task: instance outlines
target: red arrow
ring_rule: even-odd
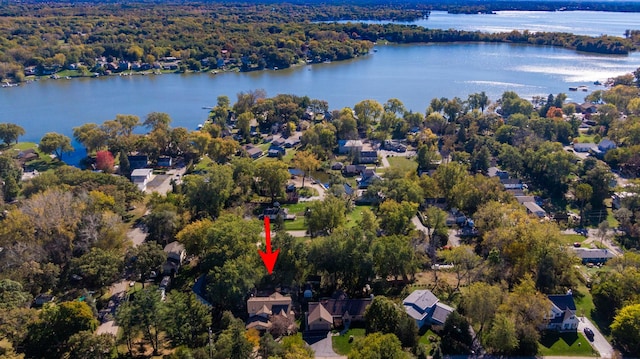
[[[260,250],[258,251],[263,261],[268,272],[268,274],[272,274],[273,270],[277,257],[279,253],[279,249],[276,249],[275,252],[272,252],[271,244],[270,225],[270,218],[267,216],[264,217],[264,222],[266,238],[266,252]]]

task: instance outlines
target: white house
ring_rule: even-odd
[[[571,292],[564,295],[548,295],[548,298],[552,304],[550,312],[547,317],[548,321],[547,329],[559,331],[576,331],[578,326],[578,319],[576,315],[576,306]]]
[[[141,191],[146,191],[146,187],[153,177],[153,169],[141,168],[143,169],[135,169],[131,174],[131,179],[134,184],[136,184]]]

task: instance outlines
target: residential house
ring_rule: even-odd
[[[331,313],[322,305],[316,305],[313,310],[307,314],[307,322],[306,331],[330,331],[332,327],[333,323],[333,317]]]
[[[344,166],[345,165],[341,162],[336,162],[331,165],[331,170],[342,170]]]
[[[342,172],[343,176],[347,177],[348,176],[354,176],[358,174],[360,174],[356,165],[347,165],[343,167],[342,168]]]
[[[131,170],[146,168],[149,164],[149,160],[147,155],[132,155],[128,156],[129,165]]]
[[[501,178],[500,181],[502,183],[506,190],[520,189],[520,190],[524,188],[524,185],[520,179],[510,178]]]
[[[248,156],[254,160],[259,158],[263,155],[263,151],[258,147],[256,147],[252,145],[245,145],[244,148]]]
[[[545,218],[547,215],[546,211],[540,207],[537,203],[533,202],[524,202],[523,204],[526,208],[527,209],[527,213],[532,214],[538,217],[539,218]]]
[[[163,266],[163,275],[175,275],[179,269],[186,257],[186,251],[184,245],[177,241],[175,241],[168,244],[164,247],[164,251],[167,256],[167,260]]]
[[[309,303],[309,310],[307,316],[307,323],[309,323],[311,313],[320,315],[320,312],[314,312],[318,306],[322,306],[330,314],[332,318],[333,327],[336,328],[355,322],[364,322],[364,312],[373,299],[367,298],[365,299],[327,299],[319,302]],[[319,323],[316,321],[312,323],[316,329],[319,325]],[[323,314],[324,319],[328,319],[327,315]]]
[[[577,152],[582,153],[586,153],[594,151],[598,149],[598,146],[594,143],[574,143],[573,146],[574,151]]]
[[[42,293],[40,294],[34,298],[33,302],[33,306],[38,307],[42,307],[44,304],[52,302],[56,299],[56,297],[50,294]]]
[[[255,328],[258,330],[267,330],[272,326],[271,319],[273,316],[278,315],[289,318],[295,314],[292,311],[292,301],[290,296],[284,296],[277,292],[267,297],[252,297],[247,300],[247,310],[249,317],[246,325],[246,329]]]
[[[141,191],[146,191],[147,187],[146,187],[148,183],[152,180],[153,176],[153,169],[144,168],[142,169],[136,169],[132,171],[131,176],[131,181],[138,186]]]
[[[583,264],[591,263],[596,264],[604,263],[610,259],[616,257],[613,253],[607,249],[576,248],[572,247],[573,250],[576,256],[580,258]]]
[[[38,152],[34,149],[30,148],[19,152],[17,156],[18,162],[23,166],[28,162],[39,158],[39,156]]]
[[[498,167],[490,167],[489,169],[488,167],[487,173],[488,177],[497,177],[502,180],[503,179],[507,179],[510,177],[509,176],[508,172],[500,170]]]
[[[607,139],[604,139],[600,141],[597,146],[599,151],[603,153],[605,153],[610,150],[613,149],[617,148],[617,147],[616,143],[611,140]]]
[[[408,315],[414,319],[419,328],[421,328],[425,325],[431,325],[442,326],[446,320],[447,316],[452,313],[454,309],[451,307],[439,302],[439,299],[429,290],[416,290],[403,300],[403,306]]]
[[[552,304],[550,312],[547,318],[549,321],[546,329],[566,332],[567,331],[576,331],[578,326],[579,321],[576,315],[576,306],[571,291],[568,294],[562,295],[548,295],[548,298]]]
[[[157,166],[160,167],[164,167],[168,168],[172,166],[172,158],[168,156],[160,156],[157,161]]]
[[[368,151],[364,151],[364,150],[357,154],[357,156],[356,161],[361,164],[373,164],[378,162],[378,152],[374,150]]]
[[[279,215],[283,220],[295,220],[297,215],[293,214],[289,214],[288,210],[287,208],[275,207],[271,207],[270,208],[266,208],[263,212],[259,217],[260,221],[264,219],[264,217],[269,217],[269,219],[273,221],[277,219]]]
[[[338,153],[341,154],[359,153],[362,149],[363,145],[362,141],[358,140],[339,140],[338,143]]]
[[[276,145],[272,142],[272,144],[269,149],[268,152],[268,157],[277,157],[284,156],[286,152],[286,150],[284,147]]]
[[[365,169],[362,173],[362,177],[356,180],[359,189],[365,189],[369,187],[369,185],[376,181],[379,181],[383,179],[377,174],[375,172],[373,169]]]

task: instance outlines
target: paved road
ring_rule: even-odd
[[[125,280],[121,281],[113,284],[109,289],[111,296],[107,309],[101,311],[101,314],[109,314],[114,318],[118,306],[124,298],[127,288],[129,282]],[[119,326],[116,325],[114,320],[110,320],[100,324],[96,331],[96,334],[111,334],[117,336]]]
[[[118,306],[125,296],[129,283],[126,279],[119,282],[115,283],[108,289],[111,296],[109,303],[108,308],[102,311],[101,314],[109,314],[114,318]],[[146,233],[139,227],[135,227],[128,231],[127,236],[131,241],[133,248],[143,243],[146,237]],[[100,325],[97,329],[96,334],[108,333],[117,336],[118,328],[114,320],[110,320],[100,324]]]
[[[608,342],[605,337],[601,334],[597,327],[585,317],[579,317],[578,330],[583,333],[584,328],[587,327],[591,329],[594,333],[594,341],[590,342],[592,346],[600,355],[600,357],[609,359],[613,358],[614,353],[614,349]]]

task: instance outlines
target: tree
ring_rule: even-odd
[[[122,270],[123,264],[121,255],[116,253],[103,250],[99,248],[92,248],[91,251],[72,261],[73,272],[77,273],[83,277],[88,285],[93,288],[98,289],[102,288],[110,284],[117,279]]]
[[[94,123],[87,123],[77,127],[73,127],[73,137],[84,146],[89,154],[96,150],[101,148],[105,146],[107,141],[107,133],[98,125]]]
[[[321,233],[330,233],[335,229],[344,224],[345,220],[346,210],[347,210],[345,201],[335,196],[326,196],[324,200],[311,202],[305,215],[305,220],[309,232],[313,237]]]
[[[251,122],[255,119],[253,113],[249,112],[241,113],[237,118],[236,126],[238,130],[238,134],[242,136],[245,139],[249,139],[251,126]]]
[[[225,261],[222,266],[213,268],[209,273],[207,277],[207,295],[209,299],[214,307],[214,312],[226,309],[238,311],[239,313],[248,293],[254,286],[259,277],[258,270],[259,266],[256,260],[257,256],[251,253],[251,258],[247,255]]]
[[[441,349],[444,354],[467,354],[471,353],[472,343],[473,345],[473,339],[470,332],[470,326],[466,319],[456,311],[453,311],[446,319],[441,335],[442,340],[440,345]]]
[[[410,219],[416,214],[418,206],[416,203],[408,202],[403,202],[399,203],[392,199],[388,199],[379,206],[378,212],[378,216],[380,219],[380,227],[388,234],[408,234],[414,227]]]
[[[456,274],[457,284],[455,289],[459,289],[462,278],[467,277],[467,285],[471,285],[471,273],[482,262],[482,258],[476,254],[471,246],[464,245],[454,247],[449,250],[444,250],[439,254],[444,258],[447,263],[452,263],[454,266],[453,270]]]
[[[166,260],[166,254],[161,247],[157,243],[149,242],[144,243],[131,249],[127,257],[128,258],[127,262],[133,272],[140,277],[143,284],[151,275],[151,271],[157,271]]]
[[[0,310],[8,310],[21,307],[25,307],[28,303],[30,301],[31,297],[29,293],[23,290],[23,286],[18,282],[14,281],[10,279],[2,279],[0,282]]]
[[[148,233],[147,237],[149,240],[153,240],[164,246],[174,239],[176,233],[180,225],[180,219],[178,215],[176,207],[170,203],[162,203],[157,205],[153,205],[149,214],[148,214],[143,218],[142,222],[146,225]]]
[[[251,343],[248,340],[245,335],[245,326],[241,319],[233,318],[227,328],[222,331],[217,340],[215,346],[215,354],[214,358],[218,359],[245,359],[251,357],[252,347]]]
[[[0,137],[7,147],[9,145],[13,142],[18,142],[18,137],[25,135],[25,130],[20,126],[15,124],[9,123],[0,123]]]
[[[300,151],[295,154],[293,161],[293,165],[297,168],[303,171],[303,178],[302,187],[304,187],[305,178],[312,172],[316,170],[320,167],[320,162],[317,158],[316,155],[308,151]]]
[[[393,334],[372,333],[366,336],[355,341],[351,350],[348,355],[348,359],[367,359],[371,358],[384,359],[404,359],[408,358],[407,353],[403,352],[399,339]]]
[[[369,126],[374,122],[378,120],[384,111],[383,105],[374,100],[364,100],[354,105],[354,111],[357,117],[358,129],[361,130],[368,130]]]
[[[211,318],[208,307],[197,299],[194,293],[185,293],[173,291],[168,294],[164,312],[166,332],[171,339],[173,346],[184,345],[191,347],[199,347],[205,344],[207,340],[207,331],[211,324]]]
[[[165,323],[162,315],[164,306],[157,289],[150,287],[137,292],[133,301],[133,306],[131,313],[134,317],[134,321],[143,333],[144,337],[149,343],[153,349],[154,356],[158,353],[162,343],[160,340],[160,332],[165,329]]]
[[[106,173],[112,173],[114,169],[114,165],[115,161],[114,156],[108,151],[98,151],[96,155],[96,169],[100,170]]]
[[[280,161],[261,161],[256,167],[257,186],[263,194],[265,194],[270,197],[272,202],[283,194],[285,185],[290,176],[287,165]]]
[[[417,153],[416,160],[418,164],[418,168],[425,170],[431,169],[434,163],[435,162],[440,159],[435,149],[424,144],[418,147]]]
[[[412,247],[409,238],[398,235],[384,236],[378,237],[373,241],[372,250],[376,272],[379,277],[385,278],[392,276],[396,278],[400,276],[406,281],[416,272],[418,265],[415,256],[415,251]]]
[[[60,358],[62,354],[66,351],[67,342],[71,336],[82,331],[94,331],[97,326],[97,321],[94,317],[91,309],[87,303],[76,301],[74,302],[63,302],[58,305],[45,307],[40,314],[38,321],[30,324],[27,336],[24,345],[26,356],[33,358]]]
[[[193,222],[185,226],[181,231],[177,233],[176,238],[179,242],[183,244],[187,253],[190,255],[202,256],[205,252],[207,247],[207,238],[208,230],[213,226],[213,221],[205,217],[204,219]]]
[[[515,325],[513,319],[502,313],[496,315],[491,328],[485,340],[490,349],[495,353],[508,355],[514,351],[518,346],[518,340]]]
[[[154,131],[168,131],[172,120],[167,113],[153,112],[148,114],[142,125],[146,127],[153,132]]]
[[[48,154],[50,153],[54,153],[58,160],[62,160],[62,155],[65,153],[71,152],[74,150],[71,144],[70,138],[64,135],[52,132],[48,132],[41,139],[39,145],[39,149],[43,152]]]
[[[580,205],[580,223],[583,224],[584,222],[584,211],[585,203],[590,200],[593,194],[593,189],[589,184],[585,183],[580,183],[575,186],[574,193],[575,198],[579,201]]]
[[[623,307],[616,316],[611,326],[611,334],[615,343],[623,349],[625,353],[634,356],[640,355],[640,303]]]
[[[218,216],[227,203],[235,187],[233,179],[233,169],[227,165],[223,165],[213,164],[210,172],[205,175],[190,175],[184,177],[183,191],[185,195],[185,202],[191,209],[191,211],[196,218],[214,218]]]
[[[13,201],[18,195],[20,191],[20,187],[22,171],[18,163],[14,159],[7,155],[0,155],[0,204],[3,198],[7,202]]]
[[[70,337],[68,343],[68,350],[64,358],[73,359],[83,359],[87,358],[104,359],[112,359],[117,357],[117,351],[115,337],[110,334],[95,334],[89,331],[83,331],[75,334]]]
[[[383,296],[376,296],[368,307],[366,308],[364,318],[365,316],[366,330],[367,334],[370,334],[380,332],[384,334],[389,333],[393,333],[397,330],[400,314],[398,306],[391,300]]]
[[[261,336],[259,343],[259,347],[258,352],[262,358],[278,357],[282,356],[284,350],[281,344],[275,341],[270,333],[268,332]]]
[[[502,289],[499,287],[490,285],[483,282],[477,282],[470,285],[462,300],[461,306],[466,314],[472,321],[474,323],[479,326],[476,335],[481,337],[484,329],[493,319],[499,306],[502,301]]]

